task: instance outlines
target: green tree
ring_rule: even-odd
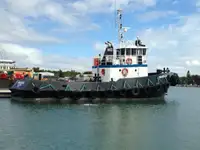
[[[64,77],[64,72],[63,74],[62,69],[61,71],[60,69],[58,73],[59,77]]]
[[[40,72],[40,68],[38,67],[33,67],[33,71],[36,72]]]
[[[192,84],[193,82],[191,75],[189,70],[188,69],[186,76],[187,80],[187,84]]]

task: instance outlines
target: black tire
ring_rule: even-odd
[[[40,93],[40,89],[39,88],[35,86],[35,87],[32,88],[32,92],[36,94],[39,94]]]
[[[135,88],[132,90],[132,94],[135,96],[138,96],[140,93],[140,88]]]

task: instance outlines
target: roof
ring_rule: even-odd
[[[128,40],[130,41],[125,41],[122,43],[120,43],[120,48],[140,48],[145,49],[143,48],[148,49],[148,47],[144,46],[137,46],[135,45],[135,41]]]
[[[35,74],[40,74],[48,76],[54,76],[54,73],[48,72],[38,72]]]
[[[3,63],[15,63],[15,61],[11,60],[0,59],[0,62]]]
[[[20,71],[32,71],[32,69],[30,68],[14,68],[9,70]]]

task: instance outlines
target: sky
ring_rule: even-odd
[[[117,29],[115,23],[115,8],[123,8],[123,25],[130,28],[125,35],[125,39],[135,40],[137,35],[148,48],[148,60],[149,71],[154,71],[158,68],[168,67],[171,71],[179,73],[181,75],[185,75],[188,69],[193,74],[200,74],[200,0],[115,0],[99,0],[32,0],[28,1],[22,0],[0,0],[0,48],[2,57],[16,61],[18,67],[37,67],[49,69],[59,69],[68,70],[87,71],[91,70],[94,57],[103,52],[105,47],[104,42],[109,41],[117,44]]]

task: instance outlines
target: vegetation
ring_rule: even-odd
[[[74,77],[79,74],[82,74],[79,72],[74,71],[76,70],[67,71],[57,70],[59,71],[51,70],[47,70],[41,69],[38,67],[34,67],[33,70],[35,72],[50,72],[55,74],[55,76],[64,77]]]
[[[190,84],[194,85],[195,84],[200,85],[200,76],[198,75],[191,75],[190,71],[188,70],[186,74],[186,76],[180,77],[179,76],[179,80],[180,84],[183,84],[192,85]]]

